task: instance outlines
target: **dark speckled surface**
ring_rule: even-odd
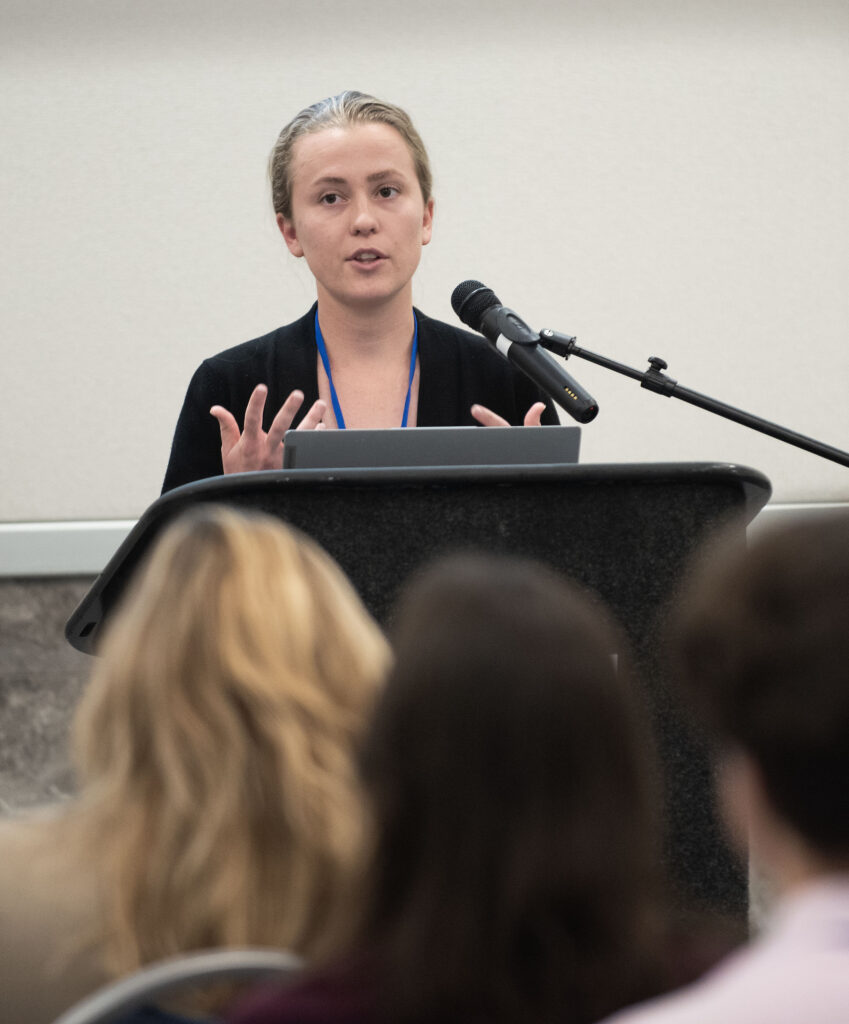
[[[0,814],[61,798],[72,792],[73,780],[69,765],[67,735],[72,712],[90,668],[91,659],[72,648],[64,638],[64,623],[92,582],[90,578],[59,579],[0,579]]]
[[[306,531],[337,559],[378,619],[390,621],[392,603],[407,576],[433,557],[458,550],[483,549],[540,558],[573,577],[611,605],[631,638],[642,678],[643,697],[655,726],[664,769],[666,850],[671,873],[686,897],[735,916],[746,913],[746,873],[725,848],[713,809],[710,757],[689,731],[664,668],[660,642],[669,605],[686,561],[708,534],[728,518],[737,515],[740,532],[769,496],[769,484],[762,475],[746,468],[712,464],[624,465],[613,466],[528,467],[311,471],[242,474],[194,483],[166,494],[146,512],[73,618],[70,634],[82,648],[95,647],[99,630],[154,536],[173,517],[197,503],[217,501],[273,514]]]

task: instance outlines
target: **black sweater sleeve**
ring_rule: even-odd
[[[162,491],[222,473],[220,430],[216,419],[210,415],[210,408],[217,404],[230,411],[241,428],[248,400],[257,384],[263,383],[269,388],[263,415],[263,430],[268,430],[274,417],[292,390],[298,388],[304,392],[305,398],[293,421],[295,427],[318,396],[315,344],[311,326],[312,309],[303,318],[257,339],[243,343],[204,360],[191,379],[177,423]]]
[[[216,375],[209,362],[205,360],[192,376],[177,423],[162,489],[163,493],[181,485],[222,473],[219,425],[209,411],[213,404],[227,404],[220,394],[220,387],[216,387]]]

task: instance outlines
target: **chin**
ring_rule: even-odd
[[[402,288],[390,288],[385,287],[364,288],[348,294],[344,301],[353,306],[360,306],[376,304],[382,304],[396,299],[405,290]]]

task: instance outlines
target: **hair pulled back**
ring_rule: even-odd
[[[304,109],[283,128],[273,148],[269,162],[269,173],[274,211],[288,220],[292,220],[292,166],[295,143],[303,136],[332,128],[349,128],[356,125],[373,123],[389,125],[399,133],[406,144],[412,157],[424,202],[428,202],[432,193],[432,175],[426,149],[408,114],[400,107],[355,90],[348,90],[318,102]]]

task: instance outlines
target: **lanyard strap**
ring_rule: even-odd
[[[315,334],[318,350],[329,384],[332,404],[337,425],[339,429],[345,429],[346,427],[338,397],[333,381],[325,343],[319,326],[318,311],[316,309],[315,320]],[[417,319],[414,311],[414,333],[410,365],[408,385],[402,419],[402,428],[407,427],[409,409],[417,355],[417,348],[418,328]]]

